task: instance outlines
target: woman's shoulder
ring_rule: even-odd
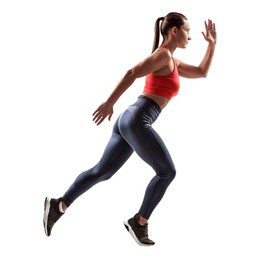
[[[170,50],[165,46],[162,45],[160,46],[156,49],[157,52],[161,52],[162,53],[167,54],[167,56],[172,57]]]
[[[172,60],[172,56],[170,52],[167,48],[159,47],[153,52],[155,53],[151,54],[155,57],[156,57],[156,60],[161,59],[159,60],[166,62],[164,63],[168,63]]]
[[[174,62],[177,67],[180,67],[178,66],[182,63],[181,62],[179,59],[173,58]]]

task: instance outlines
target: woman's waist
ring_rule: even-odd
[[[165,97],[154,94],[146,93],[148,92],[143,92],[142,95],[147,97],[153,100],[154,101],[160,106],[161,110],[169,103],[170,99],[165,98]]]

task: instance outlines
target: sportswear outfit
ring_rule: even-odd
[[[94,167],[83,172],[78,176],[60,200],[61,199],[68,208],[77,198],[97,183],[107,180],[113,176],[129,158],[134,151],[148,164],[154,169],[155,175],[151,180],[146,189],[143,201],[139,210],[135,216],[124,223],[127,229],[140,245],[151,245],[155,243],[148,239],[147,226],[141,228],[136,219],[139,216],[149,219],[153,211],[162,198],[167,188],[174,178],[176,173],[173,161],[167,148],[157,132],[153,129],[152,125],[161,113],[161,107],[154,101],[145,95],[140,95],[135,103],[131,105],[119,116],[114,125],[111,137],[102,155],[100,160]],[[163,96],[169,99],[178,94],[179,86],[179,77],[177,67],[175,64],[174,69],[169,75],[163,76],[159,76],[152,74],[147,75],[144,92]],[[48,228],[48,214],[51,214],[45,210],[45,232]],[[45,207],[50,206],[51,202],[47,201]],[[50,229],[46,234],[49,235],[53,224]],[[138,235],[139,230],[142,234]]]

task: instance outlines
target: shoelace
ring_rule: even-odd
[[[148,238],[148,229],[147,225],[143,227],[141,227],[141,228],[143,232],[145,238]]]

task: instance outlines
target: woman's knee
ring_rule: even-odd
[[[105,181],[111,178],[115,172],[111,169],[111,165],[105,161],[101,159],[99,163],[92,169],[92,174],[100,181]]]
[[[176,176],[176,170],[174,166],[175,165],[171,165],[162,170],[158,171],[156,171],[156,174],[161,178],[168,179],[169,182],[173,181],[173,180]]]
[[[171,172],[170,175],[171,182],[176,176],[176,171],[175,167],[174,167]]]
[[[172,170],[170,170],[168,175],[170,176],[168,177],[170,182],[174,180],[173,179],[176,177],[176,170],[174,166],[173,168],[170,169]]]

